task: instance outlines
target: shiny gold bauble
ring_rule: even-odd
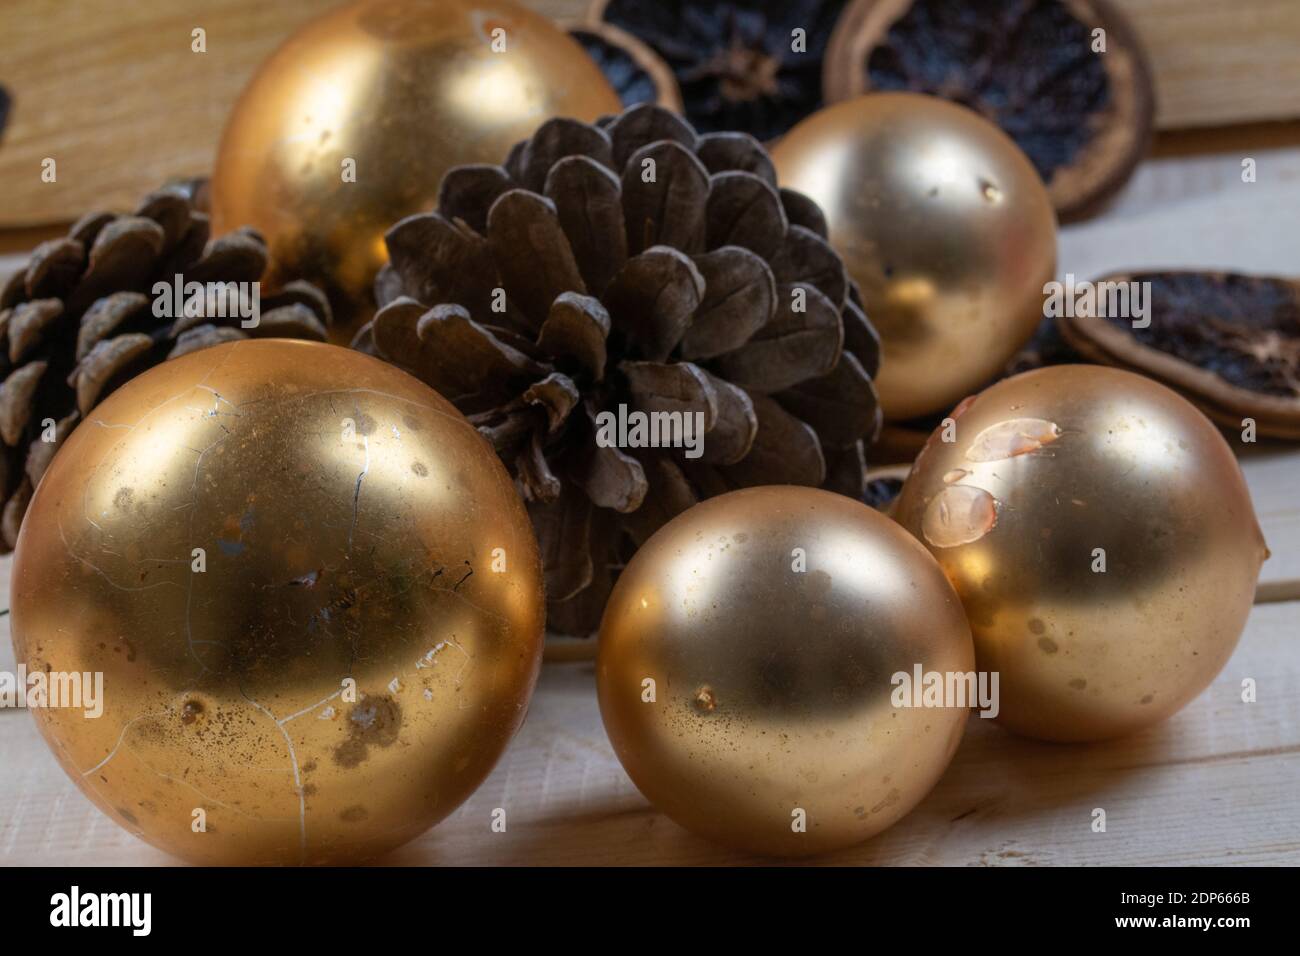
[[[511,146],[556,114],[589,121],[622,108],[615,92],[579,45],[545,18],[507,0],[372,0],[332,11],[297,31],[270,57],[243,92],[225,129],[212,182],[214,227],[217,233],[252,224],[268,239],[273,259],[269,282],[304,276],[327,288],[345,321],[370,308],[373,275],[386,258],[382,233],[401,217],[434,207],[443,172],[460,163],[501,163]],[[350,167],[356,181],[344,179]]]
[[[597,674],[601,715],[615,751],[635,784],[653,804],[681,825],[717,842],[764,855],[805,855],[846,847],[877,834],[905,815],[928,793],[948,764],[963,734],[968,712],[964,707],[901,707],[891,701],[897,673],[972,671],[971,636],[957,597],[926,550],[889,520],[856,501],[824,491],[790,486],[749,488],[704,501],[661,528],[636,554],[620,577],[605,611],[599,639]]]
[[[77,428],[45,474],[23,523],[12,575],[12,622],[18,660],[32,672],[103,673],[102,716],[67,708],[35,708],[38,725],[66,772],[101,810],[142,839],[191,861],[222,864],[356,862],[406,842],[451,812],[482,782],[522,719],[540,663],[544,610],[539,559],[529,520],[505,470],[477,432],[452,406],[414,378],[357,352],[314,343],[262,339],[217,346],[163,363],[117,390]]]
[[[958,591],[968,611],[980,669],[1000,673],[1000,722],[1017,733],[1055,741],[1093,741],[1130,733],[1170,716],[1205,688],[1228,660],[1246,623],[1262,561],[1268,555],[1242,474],[1225,439],[1193,405],[1159,383],[1127,372],[1092,366],[1061,366],[1024,373],[996,384],[959,407],[950,428],[940,426],[918,458],[896,504],[895,517],[929,547]]]
[[[881,335],[884,361],[875,382],[886,418],[898,421],[945,410],[990,381],[1033,333],[1042,316],[1043,286],[1054,277],[1057,223],[1049,196],[1032,164],[1000,129],[966,108],[919,94],[880,93],[862,96],[819,111],[789,132],[772,151],[781,184],[811,196],[826,213],[831,241],[862,290],[866,312]]]

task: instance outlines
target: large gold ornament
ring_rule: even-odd
[[[403,216],[434,207],[443,172],[458,163],[499,163],[511,146],[555,114],[589,120],[621,110],[619,98],[578,44],[543,17],[507,0],[373,0],[335,10],[303,27],[272,55],[244,91],[224,131],[212,184],[214,225],[218,234],[241,225],[254,225],[268,240],[273,260],[268,282],[304,276],[325,287],[345,320],[371,310],[370,285],[385,256],[382,232]]]
[[[597,674],[601,714],[615,750],[631,778],[652,803],[686,828],[727,845],[768,855],[804,855],[845,847],[875,835],[900,819],[926,795],[946,767],[962,736],[968,713],[964,706],[896,707],[896,674],[971,672],[974,664],[970,633],[957,597],[925,550],[889,520],[850,498],[815,489],[771,486],[732,492],[699,504],[660,529],[636,554],[614,588],[600,631]]]
[[[12,611],[17,658],[32,672],[103,674],[102,717],[63,707],[34,709],[38,725],[68,774],[101,809],[142,839],[192,861],[223,864],[357,862],[411,839],[455,809],[485,777],[521,721],[541,662],[543,615],[539,557],[526,512],[491,448],[453,407],[413,378],[361,353],[315,343],[263,340],[216,346],[162,364],[117,390],[74,431],[43,478],[23,525],[13,568]]]
[[[1201,413],[1170,389],[1132,373],[1091,366],[1060,366],[1024,373],[996,384],[959,407],[950,426],[939,427],[917,460],[896,504],[895,517],[929,547],[960,594],[969,615],[980,669],[1000,672],[1000,722],[1017,733],[1057,741],[1092,741],[1129,733],[1170,716],[1205,688],[1228,660],[1244,627],[1266,549],[1243,478],[1227,442]]]
[[[1048,194],[1030,162],[1002,131],[973,112],[939,99],[915,94],[881,93],[854,98],[816,113],[787,134],[771,152],[782,185],[808,194],[825,210],[832,244],[861,288],[867,314],[883,338],[883,362],[876,384],[886,418],[897,421],[944,410],[989,382],[1030,337],[1041,318],[1045,284],[1054,276],[1057,222]]]

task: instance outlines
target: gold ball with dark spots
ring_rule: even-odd
[[[69,437],[36,491],[15,551],[11,620],[18,659],[33,673],[102,675],[102,712],[67,706],[34,708],[37,724],[67,773],[98,807],[147,842],[191,861],[224,864],[353,863],[396,848],[451,813],[487,775],[522,720],[540,665],[544,608],[539,557],[530,522],[509,477],[490,447],[460,413],[416,378],[358,352],[295,340],[251,340],[217,346],[163,363],[115,391]]]
[[[930,791],[952,758],[967,724],[967,704],[937,698],[927,703],[902,692],[916,674],[973,675],[973,648],[958,598],[926,550],[885,516],[847,497],[809,488],[768,486],[737,491],[698,504],[659,530],[640,548],[618,580],[605,612],[599,639],[597,675],[601,715],[615,751],[637,787],[662,812],[700,836],[764,856],[801,856],[842,848],[867,839],[901,819]]]
[[[1031,336],[1043,317],[1044,285],[1053,278],[1056,255],[1056,217],[1046,188],[1029,160],[1003,131],[971,110],[938,98],[909,93],[872,93],[820,110],[789,131],[771,152],[782,185],[809,195],[825,212],[831,242],[860,288],[866,312],[882,338],[882,365],[874,381],[886,419],[901,420],[946,410],[993,379]]]
[[[895,517],[930,549],[957,590],[968,613],[980,669],[999,673],[1000,723],[1019,734],[1055,741],[1094,741],[1131,733],[1169,717],[1205,689],[1228,661],[1246,623],[1266,549],[1245,481],[1228,444],[1206,417],[1178,394],[1148,378],[1105,367],[1076,365],[1035,370],[999,382],[958,407],[949,425],[938,428],[917,459],[895,505]]]

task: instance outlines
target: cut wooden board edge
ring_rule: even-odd
[[[1124,740],[1089,746],[1050,745],[1017,738],[975,716],[952,765],[933,792],[895,827],[858,848],[801,862],[808,865],[936,865],[1295,864],[1300,861],[1300,814],[1295,810],[1294,787],[1300,776],[1300,658],[1294,638],[1300,604],[1258,607],[1235,654],[1209,689],[1168,722]],[[686,832],[650,807],[621,770],[601,727],[589,663],[546,667],[527,720],[497,768],[465,804],[442,824],[377,863],[397,865],[747,865],[773,862],[718,848]],[[94,808],[61,772],[26,714],[0,716],[0,764],[13,770],[0,777],[0,864],[167,865],[180,862],[131,837]],[[508,808],[510,825],[506,834],[492,833],[486,823],[497,807]],[[1253,705],[1241,702],[1241,680],[1256,678],[1260,697]],[[1092,809],[1107,809],[1107,833],[1091,832]]]
[[[1257,587],[1254,599],[1255,605],[1287,602],[1300,600],[1300,581],[1292,580],[1281,580],[1279,581],[1263,582]],[[1300,632],[1300,621],[1296,627]]]

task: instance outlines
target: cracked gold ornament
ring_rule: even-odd
[[[616,753],[633,781],[656,807],[687,829],[724,844],[764,855],[792,856],[825,852],[855,844],[886,829],[912,809],[933,787],[955,752],[969,716],[965,706],[901,706],[896,675],[970,673],[974,667],[970,632],[956,595],[926,550],[890,520],[855,500],[818,489],[769,486],[731,492],[696,505],[660,529],[641,547],[618,580],[606,610],[599,638],[597,677],[602,718]]]
[[[1244,628],[1266,549],[1240,469],[1225,439],[1197,409],[1165,386],[1129,372],[1077,364],[1031,371],[995,384],[954,410],[952,427],[937,429],[916,461],[895,506],[895,518],[929,547],[958,591],[970,618],[979,667],[1000,673],[1000,723],[1019,734],[1056,741],[1093,741],[1130,733],[1169,717],[1205,689],[1227,662]]]
[[[819,111],[787,133],[771,152],[782,185],[808,194],[825,212],[832,244],[861,288],[866,313],[880,334],[884,353],[876,386],[886,419],[898,421],[943,411],[992,380],[1033,333],[1042,317],[1044,285],[1054,277],[1057,221],[1047,192],[1033,166],[1007,135],[972,111],[936,98],[908,93],[878,93],[859,97]]]
[[[544,17],[506,0],[371,0],[334,10],[304,26],[272,54],[241,95],[224,131],[212,183],[214,230],[219,234],[241,225],[253,225],[267,238],[273,260],[268,282],[307,277],[326,289],[344,321],[371,311],[370,284],[386,257],[382,234],[395,220],[435,206],[443,172],[460,163],[498,163],[512,145],[553,115],[589,120],[621,110],[620,99],[582,47]]]
[[[360,353],[317,343],[258,340],[215,346],[159,365],[116,391],[67,439],[36,491],[15,551],[11,620],[18,659],[31,672],[103,674],[102,716],[64,707],[34,709],[37,724],[67,773],[100,809],[147,842],[192,861],[221,864],[358,862],[412,839],[456,808],[484,779],[522,719],[541,661],[543,615],[539,557],[529,520],[509,478],[488,445],[452,406],[410,376]]]

